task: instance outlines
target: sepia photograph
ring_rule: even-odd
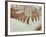
[[[43,30],[41,29],[42,21],[42,15],[41,11],[42,13],[41,9],[43,9],[39,6],[31,5],[18,5],[12,4],[10,9],[11,13],[10,16],[11,14],[10,20],[11,32],[12,32],[16,31],[14,32],[18,31],[16,32],[23,31],[34,31]]]
[[[26,34],[31,34],[44,33],[44,4],[40,3],[42,4],[38,3],[33,3],[29,2],[31,3],[18,2],[8,2],[8,6],[7,4],[8,10],[8,25],[7,23],[8,29],[8,35],[13,35]]]

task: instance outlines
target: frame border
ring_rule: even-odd
[[[45,34],[45,3],[41,2],[33,2],[21,1],[5,1],[5,36],[20,36],[31,35],[38,35]],[[8,35],[8,2],[16,2],[27,3],[33,3],[40,4],[44,4],[44,33],[39,33],[29,34],[25,34],[13,35]]]

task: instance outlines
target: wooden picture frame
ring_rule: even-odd
[[[5,36],[41,35],[40,34],[45,34],[45,3],[42,2],[25,2],[25,1],[5,1]],[[42,32],[38,32],[38,33],[37,32],[33,32],[33,31],[32,32],[30,31],[29,32],[11,32],[9,33],[10,26],[9,25],[11,24],[9,22],[11,21],[9,20],[10,19],[9,16],[10,16],[9,10],[10,11],[10,6],[11,6],[11,3],[13,5],[14,4],[17,5],[18,4],[18,5],[22,5],[23,4],[24,5],[25,4],[26,5],[27,4],[28,5],[29,4],[30,5],[31,4],[32,5],[33,4],[33,5],[38,5],[38,6],[41,6],[43,12],[42,12],[42,18],[41,18],[42,19],[42,24],[44,24],[42,25],[42,28],[43,29]],[[9,6],[10,5],[10,6]],[[42,18],[43,18],[43,19]]]

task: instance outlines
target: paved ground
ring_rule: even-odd
[[[40,19],[38,21],[32,22],[28,24],[25,22],[19,21],[21,20],[18,21],[17,19],[11,18],[11,21],[10,28],[12,32],[18,32],[22,31],[20,32],[25,31],[33,31],[41,25],[41,20],[42,20],[40,16]]]

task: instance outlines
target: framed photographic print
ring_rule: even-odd
[[[31,35],[44,34],[45,32],[45,3],[37,2],[31,2],[17,1],[5,1],[5,36],[6,36],[10,35],[8,36],[12,35],[16,36],[21,35]]]

